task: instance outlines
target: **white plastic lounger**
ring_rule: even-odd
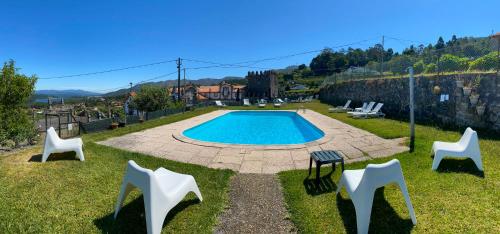
[[[353,109],[349,108],[351,101],[352,100],[348,100],[345,104],[344,106],[340,106],[329,108],[329,112],[346,112],[351,110]]]
[[[377,117],[382,117],[386,115],[380,111],[383,105],[383,103],[378,103],[375,107],[374,109],[367,113],[365,112],[356,112],[352,113],[352,117],[355,118],[360,118]]]
[[[362,107],[355,108],[354,111],[360,112],[364,110],[365,108],[366,110],[366,108],[368,104],[369,103],[364,102],[363,103]]]
[[[356,111],[351,112],[347,112],[347,114],[351,116],[355,114],[356,113],[360,113],[358,112],[365,113],[369,113],[372,109],[375,104],[375,102],[371,102],[365,107],[367,108],[365,108],[360,111],[354,110]],[[358,109],[357,107],[356,109]]]
[[[279,107],[277,108],[281,107],[282,104],[279,102],[275,102],[273,103],[274,107]]]
[[[280,98],[278,98],[277,101],[282,104],[286,104],[287,103]]]
[[[216,100],[218,101],[215,101],[216,106],[219,107],[226,107],[225,103],[224,105],[220,100]]]
[[[50,127],[47,131],[42,158],[42,162],[46,162],[46,161],[50,154],[55,153],[59,153],[75,151],[77,157],[80,161],[84,161],[83,147],[83,143],[81,138],[66,139],[67,140],[60,139],[53,127]]]
[[[264,108],[266,105],[266,101],[263,99],[261,99],[258,103],[258,107],[260,108]]]
[[[249,100],[250,99],[244,99],[243,101],[243,105],[246,106],[251,106],[251,104]]]
[[[174,207],[190,192],[194,192],[200,201],[202,201],[202,197],[195,180],[192,176],[173,172],[164,168],[160,168],[153,172],[152,170],[143,168],[138,165],[132,160],[129,160],[118,198],[114,215],[115,220],[126,197],[135,188],[139,188],[143,192],[147,231],[148,234],[157,234],[161,233],[164,220],[169,211]]]
[[[344,186],[351,199],[355,207],[357,226],[357,232],[363,234],[368,233],[369,225],[375,190],[390,183],[397,183],[405,199],[413,224],[416,225],[417,223],[416,217],[410,199],[401,168],[400,163],[396,158],[386,163],[380,164],[368,164],[366,169],[354,170],[345,170],[342,174],[336,193],[338,194]]]
[[[479,170],[483,171],[479,142],[477,132],[468,127],[461,138],[458,142],[454,143],[443,142],[437,141],[434,142],[431,150],[434,155],[432,170],[436,170],[444,157],[463,158],[471,158],[474,162]]]

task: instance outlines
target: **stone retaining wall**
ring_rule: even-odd
[[[488,129],[500,132],[500,77],[496,74],[473,74],[445,75],[430,77],[417,76],[415,80],[415,115],[417,121],[438,124],[442,125]],[[335,106],[345,104],[346,100],[352,99],[352,106],[360,107],[362,102],[373,101],[385,103],[382,110],[387,116],[397,118],[408,118],[409,108],[409,87],[408,78],[399,78],[397,79],[378,79],[351,81],[326,86],[320,89],[320,100]],[[448,95],[448,100],[443,96],[445,100],[441,101],[442,95]]]

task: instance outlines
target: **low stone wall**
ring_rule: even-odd
[[[500,77],[496,74],[461,74],[459,75],[442,75],[438,77],[430,77],[416,76],[415,81],[415,115],[417,121],[442,125],[487,129],[500,132]],[[408,118],[409,108],[409,85],[408,78],[399,78],[397,79],[379,79],[350,81],[326,86],[320,89],[320,100],[335,106],[345,104],[346,100],[352,99],[352,106],[359,107],[363,102],[372,101],[385,103],[382,110],[387,116],[397,118]]]

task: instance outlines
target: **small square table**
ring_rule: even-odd
[[[342,171],[344,171],[344,160],[340,153],[336,151],[331,150],[328,150],[324,151],[315,151],[310,154],[309,175],[311,174],[312,162],[314,160],[316,164],[316,183],[319,183],[321,165],[326,164],[332,163],[332,170],[335,170],[335,164],[337,163],[341,163]]]

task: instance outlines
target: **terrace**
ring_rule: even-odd
[[[83,135],[86,162],[74,161],[74,153],[54,154],[45,165],[40,163],[42,146],[26,149],[0,157],[0,210],[0,230],[5,233],[20,232],[146,232],[142,194],[136,190],[127,200],[117,220],[113,220],[114,207],[127,160],[133,160],[143,167],[153,169],[164,167],[177,172],[193,175],[204,197],[203,203],[190,194],[168,214],[163,226],[163,232],[187,233],[268,231],[273,232],[336,233],[350,233],[356,231],[356,220],[354,206],[345,192],[334,195],[341,170],[323,169],[319,186],[313,183],[314,178],[307,176],[308,152],[315,150],[334,149],[344,152],[346,159],[346,169],[364,168],[368,163],[382,163],[394,158],[400,161],[419,225],[413,226],[398,188],[392,184],[376,191],[369,230],[380,232],[493,232],[500,229],[496,220],[500,220],[499,203],[499,158],[495,155],[500,149],[500,138],[480,134],[480,145],[485,173],[479,173],[471,160],[445,159],[437,171],[431,171],[432,159],[429,154],[433,140],[456,141],[462,133],[458,131],[449,131],[429,126],[417,125],[415,152],[408,153],[404,139],[409,131],[407,122],[388,119],[352,119],[341,113],[328,113],[328,106],[318,102],[301,104],[289,104],[281,108],[295,110],[302,105],[308,110],[299,114],[325,132],[326,140],[310,145],[275,149],[248,147],[227,147],[223,145],[209,145],[178,138],[181,131],[230,111],[245,107],[229,107],[227,111],[208,107],[128,126],[116,130]]]

